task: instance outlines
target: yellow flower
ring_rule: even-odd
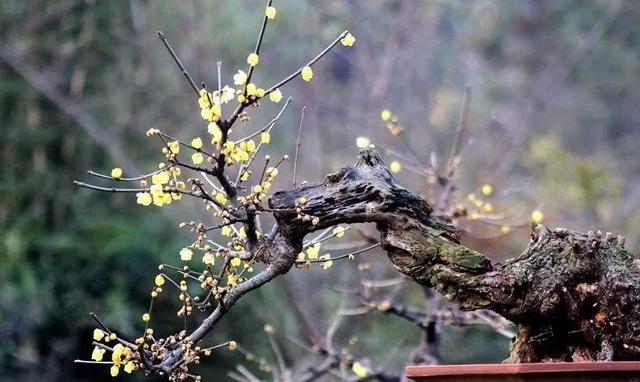
[[[112,377],[116,377],[119,373],[119,367],[115,365],[112,365],[110,369],[110,374]]]
[[[227,280],[227,285],[230,286],[234,286],[237,282],[239,276],[238,276],[234,274],[229,274]]]
[[[308,258],[313,260],[318,258],[319,251],[321,247],[321,243],[317,243],[312,246],[308,248],[306,252],[308,256]]]
[[[198,100],[199,105],[201,109],[205,109],[210,107],[211,105],[211,101],[210,103],[208,92],[207,94],[206,90],[202,89],[200,92],[200,96]]]
[[[231,154],[234,151],[235,147],[235,142],[231,141],[227,141],[224,145],[224,153],[227,155]]]
[[[356,146],[359,148],[365,148],[369,146],[370,142],[369,138],[361,136],[356,138]]]
[[[209,252],[208,252],[203,256],[202,261],[203,263],[207,265],[214,265],[215,261],[215,257],[213,253]]]
[[[240,179],[242,180],[240,181],[247,181],[249,179],[250,173],[250,172],[245,170],[242,174]]]
[[[244,85],[247,79],[247,75],[244,71],[240,70],[239,69],[237,73],[233,75],[234,84],[237,85]]]
[[[180,257],[182,261],[190,261],[192,258],[193,252],[188,248],[183,248],[179,253]]]
[[[266,175],[268,180],[273,180],[279,173],[278,169],[274,167],[268,167],[266,170]]]
[[[500,232],[503,234],[507,234],[511,231],[511,227],[507,225],[504,225],[500,226]]]
[[[265,93],[265,89],[261,88],[258,88],[256,91],[256,95],[259,99],[260,98],[264,97]]]
[[[265,11],[265,14],[268,19],[275,19],[277,13],[276,8],[272,6],[268,6]]]
[[[338,238],[340,238],[344,236],[345,228],[342,227],[342,226],[338,226],[333,229],[333,234]]]
[[[530,217],[533,222],[538,224],[542,222],[544,217],[543,213],[539,210],[533,210]]]
[[[232,232],[232,230],[229,226],[225,226],[221,228],[221,235],[226,237],[230,237]]]
[[[268,181],[264,181],[261,186],[262,186],[262,192],[267,193],[268,193],[271,187],[271,183]]]
[[[197,152],[197,153],[192,154],[191,158],[193,163],[197,165],[202,163],[204,159],[203,155],[201,153]]]
[[[106,351],[105,349],[95,346],[92,352],[91,359],[95,361],[99,362],[103,360],[103,357]]]
[[[135,369],[135,364],[131,361],[130,361],[126,363],[124,367],[124,371],[129,374],[133,372]]]
[[[481,189],[482,193],[486,196],[490,196],[493,192],[493,187],[489,184],[484,184]]]
[[[253,188],[253,192],[256,193],[261,193],[263,190],[261,185],[255,185]]]
[[[231,259],[230,263],[233,267],[237,267],[241,265],[242,263],[241,259],[237,257],[233,257],[235,258]]]
[[[269,132],[262,132],[261,135],[261,143],[265,144],[269,144],[270,142],[271,137]]]
[[[226,204],[228,200],[226,194],[220,192],[215,195],[215,200],[222,205]]]
[[[385,110],[382,110],[380,116],[382,120],[386,122],[390,120],[392,115],[391,111],[387,109],[383,109]]]
[[[301,74],[303,80],[308,82],[309,81],[313,78],[313,72],[310,66],[306,66],[302,69]]]
[[[282,99],[282,94],[280,90],[278,89],[275,90],[269,94],[269,98],[272,102],[277,103],[279,103]]]
[[[121,357],[124,355],[125,349],[123,345],[119,343],[113,347],[112,357],[112,361],[115,365],[119,365],[121,361]]]
[[[198,138],[194,138],[191,142],[191,146],[196,149],[201,149],[203,145],[201,138],[197,137]]]
[[[400,172],[402,167],[400,163],[397,161],[392,161],[390,164],[389,169],[390,167],[391,172],[395,173],[399,173]]]
[[[252,67],[256,66],[258,64],[259,60],[259,56],[255,53],[252,53],[248,55],[247,59],[247,63]]]
[[[111,170],[111,177],[115,179],[120,179],[122,176],[123,172],[121,168],[116,167]]]
[[[156,286],[162,286],[165,282],[164,277],[160,274],[155,277],[154,282]]]
[[[160,171],[162,172],[153,175],[152,178],[152,183],[155,185],[160,185],[168,183],[170,179],[168,172],[164,171]]]
[[[246,151],[251,152],[255,152],[256,150],[256,146],[255,141],[251,140],[248,140],[246,143]]]
[[[93,334],[93,339],[96,341],[101,341],[105,335],[104,331],[101,331],[103,330],[95,328]]]
[[[150,315],[148,313],[144,313],[142,316],[142,320],[145,322],[148,322],[150,319]]]
[[[171,141],[173,142],[169,142],[168,145],[170,152],[174,154],[178,154],[180,149],[180,145],[179,142],[175,141]]]
[[[352,372],[359,378],[365,378],[368,376],[368,372],[367,368],[363,366],[360,362],[357,361],[353,363],[352,368]]]
[[[212,98],[217,107],[221,103],[227,103],[233,99],[235,95],[235,89],[232,88],[227,85],[219,91],[214,91],[212,95]]]
[[[330,254],[326,254],[320,257],[321,260],[326,260],[321,263],[322,268],[325,270],[331,267],[333,263],[333,262],[330,258]]]
[[[163,194],[163,192],[162,185],[158,184],[155,184],[150,187],[150,191],[151,195],[155,196],[159,196]]]
[[[213,136],[212,139],[212,144],[216,145],[220,143],[222,138],[222,132],[216,123],[209,123],[208,128],[208,132]]]
[[[238,104],[239,103],[244,103],[246,99],[246,98],[243,94],[239,94],[237,97]]]
[[[251,96],[256,94],[257,89],[255,85],[256,84],[250,83],[246,86],[246,91],[247,95]]]
[[[349,47],[353,46],[354,43],[356,39],[355,38],[351,33],[347,33],[341,40],[342,45],[345,46]]]

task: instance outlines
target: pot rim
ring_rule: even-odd
[[[533,374],[593,373],[591,372],[610,372],[619,373],[640,372],[640,361],[612,361],[610,362],[567,362],[545,363],[498,364],[477,364],[455,365],[431,365],[407,366],[405,374],[408,378],[416,377],[468,376],[512,375]]]

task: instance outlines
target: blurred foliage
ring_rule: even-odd
[[[284,93],[295,97],[294,112],[287,113],[275,135],[274,151],[292,151],[301,105],[308,105],[300,177],[313,180],[353,159],[355,137],[367,136],[377,145],[405,153],[411,161],[445,163],[453,139],[464,84],[473,86],[468,140],[457,175],[459,199],[489,182],[497,189],[493,201],[515,226],[526,222],[530,209],[542,208],[547,224],[579,229],[601,228],[628,235],[627,245],[636,252],[640,245],[640,140],[639,89],[640,3],[632,1],[392,1],[287,1],[277,1],[278,21],[267,33],[258,81],[270,84],[294,69],[345,28],[357,36],[356,49],[334,53],[316,67],[313,85],[293,83]],[[142,134],[151,126],[177,135],[192,136],[202,125],[192,94],[154,35],[157,28],[165,31],[195,78],[214,83],[215,60],[223,60],[224,75],[230,77],[252,47],[263,8],[262,2],[229,0],[185,3],[176,1],[4,0],[0,6],[0,163],[0,380],[106,380],[106,370],[72,365],[73,358],[89,358],[89,334],[94,325],[86,313],[95,311],[116,330],[129,334],[148,301],[148,293],[158,262],[173,261],[184,240],[174,223],[198,211],[188,200],[166,213],[136,207],[133,198],[75,190],[71,180],[84,178],[86,169],[106,171],[118,163],[126,171],[154,168],[157,155]],[[353,285],[359,270],[346,264],[329,275],[299,271],[246,298],[213,336],[212,343],[232,338],[259,356],[273,357],[261,330],[265,322],[273,322],[289,362],[313,363],[284,337],[298,335],[300,326],[287,303],[295,295],[319,327],[324,329],[344,298],[322,285]],[[339,337],[360,336],[357,348],[379,363],[390,357],[389,368],[401,369],[417,339],[417,329],[375,313],[373,318],[348,318]],[[484,328],[445,328],[442,348],[443,362],[486,362],[504,359],[506,342]],[[506,235],[475,238],[472,230],[466,240],[495,257],[517,253],[526,242],[526,227]],[[390,137],[379,117],[382,108],[390,108],[399,117],[406,139],[420,158],[409,157],[407,148]],[[242,354],[225,352],[202,366],[204,376],[221,375],[241,360]],[[426,178],[404,171],[399,176],[402,182],[430,196]],[[383,259],[374,258],[371,274],[380,278],[395,275]],[[420,288],[407,287],[406,300],[420,305]],[[172,321],[171,301],[159,301],[167,306],[156,314]],[[65,97],[53,99],[42,89],[42,80]],[[272,116],[265,110],[251,122],[257,126]],[[40,82],[25,77],[25,68],[42,76]],[[285,177],[274,188],[289,186]]]

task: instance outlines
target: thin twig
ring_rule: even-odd
[[[297,171],[297,167],[299,152],[302,142],[301,138],[302,134],[304,117],[306,108],[306,106],[303,106],[301,112],[298,134],[296,144],[293,167],[293,187],[295,190],[297,183],[296,179]]]
[[[157,35],[164,45],[185,77],[196,94],[196,97],[200,98],[200,93],[198,88],[190,75],[187,71],[167,40],[165,34],[161,31],[157,31]]]
[[[448,159],[446,170],[446,175],[449,179],[453,176],[456,158],[459,154],[462,148],[464,141],[463,141],[467,128],[467,118],[469,105],[471,94],[471,86],[466,86],[463,94],[462,105],[460,110],[459,121],[457,126],[455,139]]]

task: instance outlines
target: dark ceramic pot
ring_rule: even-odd
[[[513,364],[456,365],[410,366],[406,369],[406,376],[410,379],[417,382],[547,382],[551,381],[564,382],[640,382],[640,362],[578,362],[574,363],[547,363]]]

